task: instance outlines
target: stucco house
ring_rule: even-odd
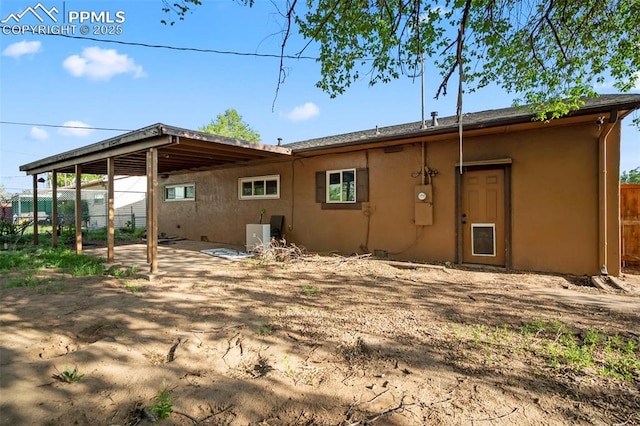
[[[271,215],[284,215],[284,238],[315,252],[370,253],[393,259],[501,266],[510,269],[595,275],[604,272],[615,275],[620,273],[619,194],[620,131],[622,119],[640,107],[640,95],[604,95],[596,99],[588,99],[583,107],[566,117],[546,122],[534,121],[528,109],[506,108],[463,115],[462,156],[456,117],[437,118],[437,122],[410,123],[297,142],[279,147],[260,146],[251,147],[243,142],[157,124],[89,147],[78,153],[66,153],[20,167],[31,175],[55,168],[71,170],[72,164],[91,164],[93,174],[107,170],[96,166],[99,158],[115,158],[116,170],[119,157],[104,150],[140,144],[146,150],[154,140],[166,141],[147,157],[147,177],[158,176],[154,187],[158,232],[194,239],[241,245],[246,241],[246,224],[257,223],[264,208],[266,222]],[[176,163],[179,145],[192,147],[189,162]],[[230,151],[232,146],[252,151],[252,156]],[[208,150],[223,148],[222,154]]]

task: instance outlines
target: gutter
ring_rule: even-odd
[[[599,182],[599,233],[599,269],[602,276],[608,276],[607,264],[608,266],[608,203],[608,190],[607,186],[608,182],[607,175],[608,171],[607,160],[607,139],[609,135],[618,122],[618,110],[612,110],[609,116],[609,121],[605,125],[598,138],[599,150],[599,167],[600,171]]]

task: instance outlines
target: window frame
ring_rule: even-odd
[[[331,204],[355,204],[357,201],[357,173],[356,168],[346,168],[348,169],[326,170],[326,187],[325,202]],[[343,178],[343,172],[353,172],[353,200],[342,200],[342,187],[344,183]],[[340,174],[340,183],[339,183],[341,190],[340,189],[341,200],[330,200],[330,178],[332,174]]]
[[[105,205],[106,197],[106,196],[103,192],[102,194],[98,193],[95,193],[93,197],[93,204],[96,205]]]
[[[275,175],[269,175],[245,177],[238,178],[238,199],[241,200],[273,199],[280,199],[280,174]],[[267,181],[276,181],[276,194],[267,194]],[[255,182],[262,182],[265,194],[260,195],[255,195]],[[252,187],[252,195],[244,195],[243,190],[243,183],[251,183]]]
[[[195,183],[183,183],[181,184],[176,184],[164,185],[163,190],[163,199],[165,202],[188,201],[195,201],[196,194],[195,193]],[[168,189],[175,189],[178,188],[183,188],[183,197],[178,198],[174,196],[174,198],[169,198],[167,192]],[[191,197],[187,197],[187,188],[192,188],[193,196]]]

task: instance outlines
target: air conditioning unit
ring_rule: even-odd
[[[270,242],[270,224],[246,224],[246,247],[247,251],[254,251],[260,246],[264,249],[266,249]]]

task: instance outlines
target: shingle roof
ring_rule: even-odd
[[[438,127],[432,127],[429,119],[426,123],[427,127],[422,130],[420,121],[391,126],[376,128],[301,141],[283,145],[283,146],[291,149],[294,153],[341,146],[355,145],[378,141],[458,132],[457,116],[438,117]],[[524,123],[533,120],[533,115],[527,106],[482,111],[482,112],[463,114],[463,126],[464,130],[493,127],[507,124]],[[602,95],[598,98],[589,98],[581,109],[570,114],[572,116],[608,111],[612,109],[620,109],[633,110],[640,107],[640,94],[626,94],[624,95]]]

